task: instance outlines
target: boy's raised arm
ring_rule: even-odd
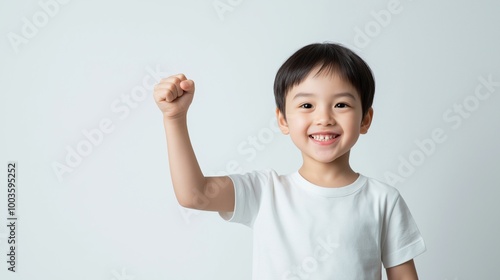
[[[184,207],[196,209],[200,210],[229,212],[234,210],[234,192],[232,180],[228,176],[214,177],[205,177],[200,168],[191,144],[187,127],[187,111],[192,101],[195,89],[194,81],[188,79],[182,74],[178,74],[161,80],[155,87],[154,92],[154,98],[157,105],[162,112],[167,143],[170,171],[175,194],[179,204]]]

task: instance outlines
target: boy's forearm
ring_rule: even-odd
[[[194,198],[197,194],[202,192],[205,182],[205,178],[200,168],[190,141],[187,125],[186,116],[172,120],[166,117],[163,119],[166,136],[170,171],[175,194],[179,203],[185,207],[191,207],[194,202]]]

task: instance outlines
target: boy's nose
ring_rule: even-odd
[[[316,118],[316,123],[317,125],[326,126],[330,126],[335,124],[335,122],[334,118],[332,114],[329,110],[320,110],[322,111],[318,111]]]

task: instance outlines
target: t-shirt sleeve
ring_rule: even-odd
[[[385,268],[396,266],[412,259],[426,251],[426,247],[423,239],[406,203],[399,193],[389,212],[384,225],[382,249],[382,261]]]
[[[254,222],[259,210],[264,187],[269,186],[270,178],[270,171],[255,171],[244,174],[234,174],[228,175],[232,181],[234,186],[235,202],[234,211],[230,212],[219,212],[219,215],[225,220],[229,222],[240,223],[249,227],[252,228]]]

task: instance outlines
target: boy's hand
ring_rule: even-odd
[[[165,118],[170,119],[175,119],[186,116],[189,107],[192,101],[195,89],[194,81],[187,79],[184,74],[178,74],[162,79],[154,88],[154,98],[157,105],[162,112]]]

